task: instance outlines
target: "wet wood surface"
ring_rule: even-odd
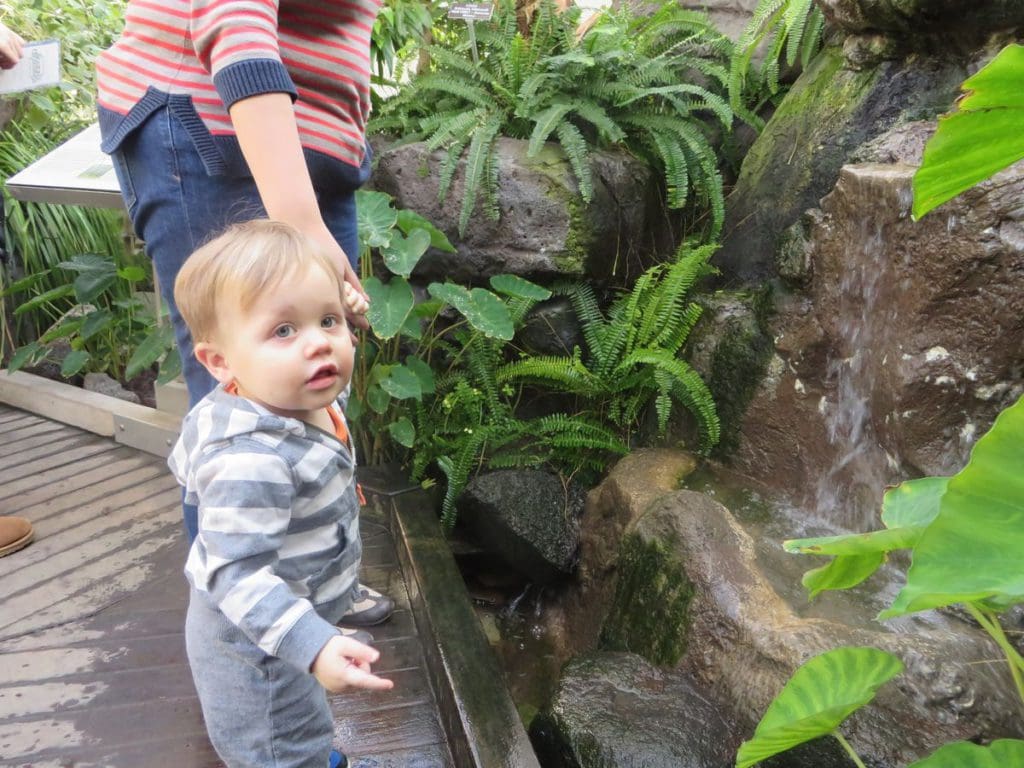
[[[221,765],[206,737],[184,649],[183,624],[188,589],[182,570],[187,551],[181,524],[180,492],[163,459],[118,445],[114,441],[0,405],[0,513],[26,516],[35,526],[35,541],[25,549],[0,559],[0,766],[139,768],[196,768]],[[363,519],[364,559],[363,581],[395,598],[399,607],[390,623],[372,630],[382,657],[375,670],[396,681],[393,692],[349,692],[331,697],[337,747],[351,755],[355,768],[448,768],[452,764],[424,663],[424,657],[390,532],[372,512]]]

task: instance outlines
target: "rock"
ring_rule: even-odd
[[[768,291],[744,290],[721,291],[700,298],[704,311],[688,342],[687,351],[691,364],[707,383],[713,395],[720,422],[720,440],[715,449],[715,455],[730,455],[736,448],[745,413],[765,373],[772,350],[772,341],[766,332],[771,300]],[[687,426],[681,417],[672,419],[672,435],[676,435],[677,425]]]
[[[121,384],[107,375],[102,373],[89,373],[84,376],[83,389],[138,404],[142,402],[137,394],[123,388]]]
[[[861,530],[876,526],[882,488],[910,476],[951,474],[963,466],[976,439],[989,427],[998,413],[1024,392],[1024,274],[1020,267],[1024,258],[1024,163],[1013,167],[914,223],[909,217],[913,166],[869,164],[845,167],[834,190],[825,199],[806,236],[813,260],[813,278],[806,292],[781,298],[770,326],[778,360],[776,376],[765,379],[746,412],[733,467],[762,482],[791,492],[792,497],[842,526]],[[888,146],[908,148],[903,133]],[[891,153],[882,140],[871,151]]]
[[[601,484],[588,494],[580,527],[580,553],[577,571],[548,607],[547,612],[552,639],[564,659],[595,647],[613,594],[621,541],[624,533],[658,497],[678,489],[683,479],[696,469],[696,460],[690,454],[668,449],[638,449],[618,461]]]
[[[575,347],[585,347],[579,321],[569,299],[564,296],[556,296],[536,306],[531,312],[517,335],[517,341],[533,355],[571,356]]]
[[[885,597],[879,593],[826,593],[809,605],[799,594],[799,576],[792,572],[809,566],[807,561],[765,546],[763,532],[755,537],[741,526],[727,509],[701,493],[678,491],[658,499],[625,536],[622,548],[655,556],[621,559],[619,582],[631,585],[631,594],[619,591],[605,629],[634,622],[647,628],[633,633],[632,649],[652,661],[665,658],[661,650],[672,645],[682,650],[678,667],[692,673],[721,700],[734,709],[744,738],[749,737],[765,709],[798,666],[814,655],[839,646],[874,646],[901,657],[907,669],[895,682],[883,687],[874,702],[852,716],[842,730],[859,754],[882,766],[905,765],[930,753],[941,744],[958,739],[979,740],[1022,735],[1021,706],[1007,677],[979,660],[992,658],[996,647],[978,629],[931,612],[880,624],[873,619]],[[686,595],[664,587],[686,581]],[[645,575],[643,580],[626,572],[634,566]],[[785,585],[793,594],[784,596],[777,585]],[[648,593],[641,595],[646,580]]]
[[[643,162],[625,153],[594,152],[590,155],[595,195],[589,205],[583,203],[566,157],[557,144],[547,144],[536,157],[526,157],[527,142],[501,137],[496,144],[499,220],[493,221],[478,207],[463,238],[457,232],[464,180],[458,171],[445,201],[438,201],[438,171],[443,151],[427,152],[422,142],[391,149],[381,144],[370,186],[393,196],[397,207],[415,210],[444,231],[458,251],[454,255],[428,250],[413,275],[418,278],[478,283],[495,274],[510,273],[532,278],[559,276],[594,276],[602,280],[631,263],[648,259],[658,225],[651,214],[658,209],[657,186],[651,170]]]
[[[1016,27],[1024,24],[1024,4],[1017,0],[979,0],[971,4],[969,13],[965,13],[963,4],[957,0],[820,0],[819,4],[829,21],[848,31],[861,32],[870,30],[888,32],[910,37],[942,34],[948,38],[979,34]]]
[[[895,61],[883,60],[872,66],[850,67],[839,45],[832,45],[820,52],[790,90],[745,158],[735,188],[728,198],[723,233],[723,246],[714,259],[727,281],[756,284],[775,276],[775,259],[781,234],[819,201],[836,183],[840,169],[858,147],[887,131],[892,125],[933,117],[949,109],[959,92],[959,85],[978,61],[953,52],[931,58],[905,53]]]
[[[535,584],[545,584],[570,574],[575,567],[579,540],[579,519],[584,505],[584,491],[572,481],[565,483],[557,475],[537,470],[502,470],[480,474],[470,481],[457,503],[460,520],[482,546],[494,553],[509,567],[520,573]]]
[[[656,768],[730,768],[733,764],[739,740],[729,718],[725,717],[706,691],[682,671],[656,669],[632,653],[594,653],[574,660],[566,666],[550,706],[533,721],[530,734],[541,763],[548,768],[604,768],[608,766]]]

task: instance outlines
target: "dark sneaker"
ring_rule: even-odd
[[[345,627],[339,627],[340,631],[343,637],[348,637],[366,645],[373,645],[374,639],[372,634],[366,631],[357,629],[353,629]]]
[[[330,755],[329,768],[349,768],[349,762],[345,754],[332,749]]]
[[[344,615],[338,623],[343,625],[363,627],[380,625],[390,619],[394,611],[394,601],[388,597],[360,583],[356,589],[356,598],[348,612]]]

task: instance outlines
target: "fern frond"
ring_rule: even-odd
[[[527,156],[532,157],[538,153],[543,145],[571,110],[571,105],[564,103],[555,103],[532,118],[534,122],[534,127],[528,143]]]
[[[623,141],[627,135],[609,114],[607,109],[592,99],[574,99],[573,106],[573,111],[578,117],[594,126],[599,135],[611,143],[617,143]]]
[[[812,11],[807,23],[800,55],[800,62],[803,69],[807,68],[811,59],[821,46],[822,42],[822,37],[825,21],[824,15],[822,11],[819,7],[815,6]]]
[[[464,193],[458,228],[460,235],[464,235],[473,211],[476,207],[477,197],[481,181],[484,177],[487,158],[492,151],[495,138],[503,120],[503,116],[499,114],[493,114],[474,133],[467,155],[464,172]]]
[[[589,159],[588,144],[576,126],[569,122],[562,122],[555,128],[560,143],[566,154],[577,179],[579,192],[585,203],[589,203],[593,196],[593,183]]]
[[[813,0],[790,0],[789,4],[784,15],[784,27],[787,35],[786,52],[786,63],[791,66],[796,63],[801,48],[801,44],[808,25],[809,17],[813,4]]]

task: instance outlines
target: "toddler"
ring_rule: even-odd
[[[261,220],[233,226],[187,259],[174,284],[175,299],[194,340],[194,355],[220,384],[188,413],[169,463],[189,502],[199,505],[198,531],[185,568],[191,587],[186,626],[187,652],[211,742],[228,768],[319,768],[348,765],[344,756],[332,750],[333,721],[325,693],[351,687],[388,690],[393,683],[370,673],[379,653],[364,643],[366,633],[334,626],[352,603],[361,556],[354,454],[341,406],[352,375],[354,349],[345,314],[366,311],[365,299],[346,283],[338,266],[295,228],[283,223]]]

